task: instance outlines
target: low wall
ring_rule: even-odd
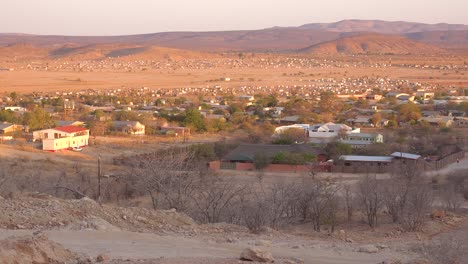
[[[255,170],[255,165],[252,163],[236,163],[235,168],[237,170]]]
[[[311,171],[324,172],[331,172],[331,165],[323,163],[324,164],[308,165],[299,165],[277,164],[271,164],[262,169],[265,172],[307,172]],[[209,168],[213,170],[227,169],[228,168],[232,170],[247,171],[255,171],[256,169],[254,163],[226,163],[220,164],[222,163],[218,161],[214,161],[209,163]],[[230,164],[232,166],[226,166]]]

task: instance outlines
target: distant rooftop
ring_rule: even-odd
[[[368,156],[348,155],[343,155],[338,159],[346,161],[352,161],[371,162],[391,162],[393,159],[393,157],[385,156]]]
[[[421,156],[416,154],[405,153],[401,152],[395,152],[390,155],[393,157],[398,158],[411,159],[415,160],[421,158]]]
[[[60,127],[56,127],[52,129],[68,133],[74,133],[84,131],[88,129],[76,126],[62,126]]]

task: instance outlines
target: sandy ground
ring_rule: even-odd
[[[254,241],[242,241],[231,243],[208,240],[201,238],[188,238],[177,236],[164,236],[149,234],[118,231],[111,232],[93,231],[46,231],[45,234],[52,240],[62,244],[65,248],[94,257],[100,254],[105,254],[114,259],[127,259],[132,260],[166,258],[238,258],[243,249],[255,243]],[[307,263],[328,264],[351,264],[378,263],[398,259],[405,259],[408,257],[389,249],[383,250],[378,253],[372,254],[356,252],[355,248],[322,244],[318,242],[309,242],[304,246],[292,248],[290,242],[274,241],[271,247],[272,254],[275,258],[284,259],[301,258]],[[0,230],[0,240],[10,236],[29,234],[33,231],[21,230]]]

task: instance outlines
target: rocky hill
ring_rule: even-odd
[[[386,34],[402,34],[418,32],[439,31],[449,31],[468,30],[468,25],[440,23],[436,24],[431,24],[397,21],[369,20],[343,20],[335,23],[316,23],[306,24],[298,27],[304,29],[309,29],[322,30],[334,32],[372,32]]]
[[[185,50],[153,46],[131,45],[109,44],[96,44],[84,45],[76,44],[54,45],[50,47],[44,46],[34,46],[30,44],[14,44],[4,47],[0,47],[0,56],[2,59],[15,60],[30,60],[34,59],[43,60],[55,59],[76,60],[100,60],[108,58],[118,58],[122,60],[160,60],[169,59],[173,60],[194,59],[204,59],[220,57],[212,53]]]
[[[393,35],[371,34],[364,34],[366,35],[361,35],[345,37],[328,42],[316,45],[301,50],[299,52],[317,55],[361,54],[375,54],[379,55],[390,54],[402,55],[409,54],[442,54],[448,52],[438,47],[411,40],[404,37]]]

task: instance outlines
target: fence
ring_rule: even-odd
[[[464,158],[465,154],[465,151],[461,151],[454,153],[440,159],[436,161],[435,162],[434,168],[437,170],[441,169],[445,167],[450,164],[454,163]]]

